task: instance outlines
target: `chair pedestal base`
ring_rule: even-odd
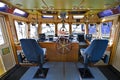
[[[48,70],[48,68],[43,68],[42,70],[38,69],[34,76],[34,78],[46,78]]]
[[[89,69],[87,68],[79,68],[79,72],[80,72],[82,78],[94,78]]]

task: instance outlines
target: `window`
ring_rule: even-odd
[[[2,27],[1,22],[0,25],[0,45],[4,44],[4,40],[3,36]]]
[[[3,16],[0,16],[0,45],[4,45],[5,44],[7,40],[7,37],[6,34],[7,36],[6,31],[5,29],[6,29],[5,25],[6,27],[5,23],[4,18]]]
[[[30,38],[37,39],[38,37],[38,24],[33,23],[31,24],[30,25]]]
[[[57,29],[58,33],[58,36],[65,35],[69,35],[69,24],[68,23],[64,23],[63,25],[63,23],[59,23],[58,26],[58,31]]]
[[[75,35],[79,33],[85,33],[85,24],[81,23],[83,24],[72,24],[72,34]]]
[[[102,38],[110,39],[108,38],[110,38],[110,34],[112,25],[112,22],[104,22],[103,24],[102,22],[101,30],[101,34]]]
[[[55,24],[49,23],[44,23],[40,26],[42,26],[42,30],[41,33],[45,33],[46,36],[51,35],[55,35]]]
[[[15,25],[17,34],[18,40],[22,39],[23,38],[27,38],[28,36],[28,27],[26,23],[18,21],[15,21]]]
[[[88,27],[89,34],[92,34],[93,37],[96,37],[97,35],[97,31],[96,24],[92,23],[94,24],[89,24]]]

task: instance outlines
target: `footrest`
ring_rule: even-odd
[[[50,70],[48,68],[44,68],[42,69],[43,71],[42,73],[40,69],[38,69],[33,78],[46,78],[48,70]]]
[[[83,68],[79,68],[79,71],[82,78],[94,78],[92,74],[88,68],[87,69]]]

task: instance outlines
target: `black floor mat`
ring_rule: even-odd
[[[91,73],[89,69],[81,68],[79,68],[79,71],[82,78],[94,78],[94,77]],[[85,72],[84,73],[84,71],[85,71]]]
[[[33,78],[46,78],[47,74],[49,69],[47,68],[43,68],[43,72],[44,76],[39,74],[41,74],[41,73],[39,69],[38,69]]]

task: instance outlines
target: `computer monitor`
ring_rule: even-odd
[[[53,39],[54,35],[48,35],[49,41],[53,41]]]
[[[44,33],[40,33],[42,34],[39,34],[39,41],[45,41],[46,39],[46,37]]]
[[[77,40],[80,42],[85,42],[84,34],[82,33],[77,35]]]
[[[92,34],[86,34],[85,38],[87,39],[85,40],[91,41],[92,39]]]
[[[69,34],[69,39],[72,40],[73,40],[74,35],[73,37],[72,33],[70,36]]]

